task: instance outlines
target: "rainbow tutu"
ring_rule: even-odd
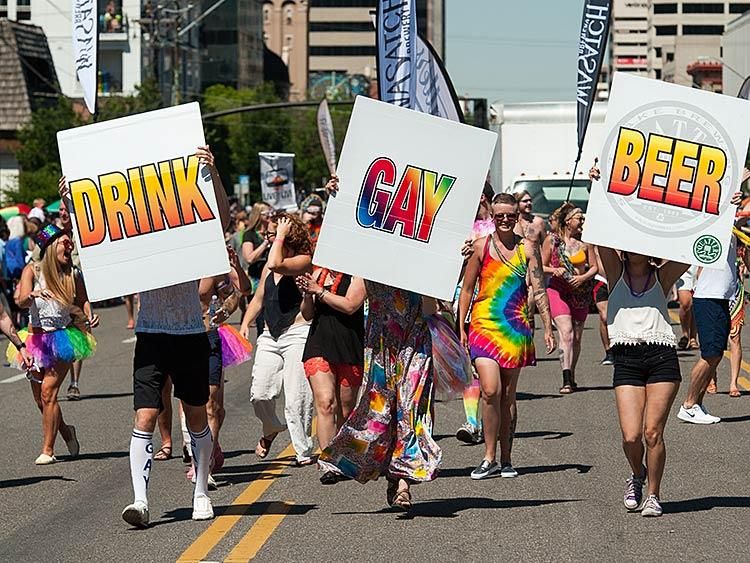
[[[222,325],[218,327],[218,333],[221,341],[222,357],[222,362],[224,367],[239,365],[251,359],[253,347],[250,342],[243,338],[235,328],[229,325]]]
[[[434,314],[426,318],[430,331],[432,342],[432,363],[436,393],[444,398],[455,398],[462,395],[464,389],[473,382],[473,374],[470,359],[466,351],[462,346],[451,325],[441,314]]]
[[[19,337],[26,345],[27,350],[34,360],[37,366],[41,368],[50,368],[59,362],[71,362],[85,359],[93,355],[96,347],[96,341],[90,333],[85,333],[74,327],[41,333],[29,333],[27,329],[23,329],[18,332]],[[9,363],[18,369],[22,369],[18,350],[10,343],[5,354]]]

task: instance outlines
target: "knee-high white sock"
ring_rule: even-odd
[[[208,490],[207,483],[213,446],[212,436],[209,428],[207,425],[203,430],[197,433],[190,431],[193,460],[195,467],[196,484],[195,486],[194,495],[202,494],[207,495]]]
[[[135,501],[141,501],[148,504],[147,496],[147,492],[152,464],[153,447],[152,440],[152,433],[142,431],[134,429],[132,433],[130,448],[130,462],[131,476]]]

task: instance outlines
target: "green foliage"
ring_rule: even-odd
[[[98,112],[96,117],[96,121],[103,121],[153,110],[157,109],[161,107],[161,97],[157,83],[153,80],[148,80],[143,82],[140,86],[136,86],[137,94],[130,96],[113,96],[105,98],[100,98]]]
[[[33,199],[41,197],[49,201],[57,200],[57,186],[60,175],[60,162],[56,136],[57,132],[74,127],[82,123],[81,119],[75,112],[69,100],[61,98],[57,106],[37,110],[32,114],[31,121],[18,132],[20,146],[16,154],[20,169],[18,189],[9,191],[5,196],[8,203],[32,203]]]
[[[261,199],[259,179],[259,152],[295,152],[295,184],[299,193],[307,193],[324,184],[328,174],[327,168],[318,137],[316,118],[317,108],[286,109],[262,110],[236,114],[203,121],[207,140],[211,146],[224,184],[228,187],[238,182],[239,175],[250,175],[251,201],[256,201]],[[204,93],[202,105],[203,114],[244,106],[282,101],[276,95],[272,84],[267,83],[258,87],[238,90],[224,85],[212,85]],[[351,112],[350,106],[343,109],[331,108],[338,144],[340,149]]]

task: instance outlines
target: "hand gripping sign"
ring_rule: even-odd
[[[736,210],[730,202],[734,192],[738,191],[750,134],[750,102],[704,91],[616,72],[609,100],[601,165],[602,179],[592,186],[583,238],[586,242],[712,268],[721,268],[726,257]]]
[[[466,236],[470,232],[497,137],[495,133],[367,98],[357,97],[337,170],[340,183],[340,193],[330,199],[313,260],[314,264],[437,298],[452,300],[463,260],[460,251]]]
[[[196,148],[205,144],[198,103],[184,105],[103,122],[58,132],[58,142],[63,172],[71,190],[73,229],[90,298],[95,301],[158,288],[227,272],[229,265],[210,172],[195,157]]]

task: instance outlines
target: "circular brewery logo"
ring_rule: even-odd
[[[705,264],[711,264],[717,261],[721,255],[722,251],[722,247],[720,241],[715,237],[711,235],[702,235],[695,240],[693,247],[693,253],[697,260]]]
[[[609,185],[619,135],[621,127],[639,130],[648,136],[649,132],[718,148],[727,155],[726,171],[720,183],[721,187],[720,207],[725,213],[731,207],[724,204],[731,198],[731,181],[736,173],[735,157],[736,151],[728,133],[708,112],[686,103],[673,102],[653,102],[640,107],[624,116],[610,133],[604,144],[602,173],[604,185]],[[722,215],[697,214],[691,210],[640,199],[637,190],[631,196],[611,195],[606,199],[615,212],[626,222],[638,225],[639,230],[655,236],[675,238],[698,234],[706,231]],[[666,188],[667,178],[656,176],[653,184]],[[684,163],[695,168],[697,164],[694,159],[686,158]],[[668,162],[671,156],[661,152],[659,159]]]

